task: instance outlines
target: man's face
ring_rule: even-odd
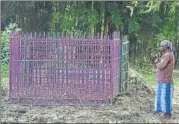
[[[161,50],[164,51],[165,51],[166,48],[163,46],[161,46]]]

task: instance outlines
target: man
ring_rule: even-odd
[[[163,50],[163,54],[160,61],[156,63],[155,68],[156,66],[156,77],[157,85],[156,89],[155,104],[155,113],[159,113],[160,112],[165,113],[164,115],[168,117],[171,117],[172,105],[173,87],[173,76],[172,78],[174,68],[174,64],[175,60],[174,59],[174,55],[172,51],[172,43],[170,41],[166,40],[165,40],[161,42],[161,46]]]

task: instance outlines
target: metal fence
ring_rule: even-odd
[[[10,85],[9,92],[10,100],[15,103],[16,102],[25,104],[48,105],[57,105],[62,104],[66,105],[81,104],[90,104],[107,103],[111,102],[114,97],[120,92],[120,39],[118,31],[113,33],[112,39],[107,37],[103,38],[95,37],[95,38],[83,36],[77,36],[73,34],[67,35],[62,35],[59,33],[24,33],[14,32],[11,34],[10,45]]]
[[[125,36],[122,38],[121,47],[122,45],[121,50],[121,63],[120,61],[121,67],[121,75],[120,92],[122,92],[126,90],[127,90],[128,86],[127,88],[128,84],[127,86],[128,76],[129,61],[129,45],[128,36]]]

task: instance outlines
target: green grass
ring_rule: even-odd
[[[8,72],[9,74],[8,67],[9,69],[8,65],[2,65],[1,67],[2,79],[4,77],[8,77]]]
[[[1,84],[3,86],[8,86],[9,82],[9,77],[4,77],[3,79],[2,77]]]
[[[147,85],[155,85],[156,83],[155,77],[154,73],[149,73],[141,72],[140,70],[140,73],[145,81],[149,84]]]
[[[2,77],[1,84],[3,86],[8,86],[9,82],[8,71],[9,73],[8,69],[8,65],[2,65],[1,68]]]
[[[156,83],[155,76],[154,72],[150,73],[148,73],[152,71],[147,71],[149,72],[140,70],[139,72],[142,76],[149,86],[154,86]],[[173,76],[174,84],[177,86],[179,86],[179,70],[175,70]]]
[[[179,86],[179,70],[176,70],[175,68],[173,76],[174,78],[174,83],[175,85]]]

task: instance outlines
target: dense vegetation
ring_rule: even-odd
[[[176,58],[179,58],[179,54],[176,50],[179,49],[179,2],[159,1],[155,1],[153,0],[140,2],[133,0],[135,1],[121,1],[109,2],[97,1],[93,2],[87,1],[74,2],[62,1],[31,1],[27,2],[19,1],[5,1],[1,2],[2,8],[1,22],[2,40],[2,54],[1,58],[2,62],[4,68],[7,68],[8,60],[8,41],[9,34],[6,27],[9,26],[10,30],[17,28],[17,25],[8,25],[12,23],[18,24],[18,27],[22,29],[22,31],[33,32],[33,31],[48,32],[83,32],[95,35],[98,34],[103,37],[106,34],[111,35],[113,31],[120,30],[121,36],[125,35],[129,35],[130,47],[129,46],[130,54],[130,60],[132,63],[136,63],[142,67],[147,63],[149,63],[147,57],[150,48],[154,48],[158,42],[162,40],[167,39],[171,40],[175,45],[175,51]]]

